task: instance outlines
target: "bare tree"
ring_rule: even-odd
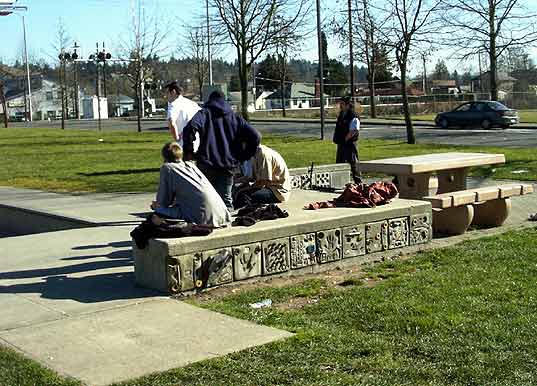
[[[171,30],[171,19],[159,15],[155,10],[151,14],[147,15],[139,0],[137,11],[134,0],[131,0],[131,21],[128,26],[127,35],[121,38],[119,48],[120,58],[131,63],[126,68],[126,75],[135,91],[139,118],[144,117],[144,85],[147,79],[153,79],[153,73],[151,65],[151,61],[163,54],[169,49],[169,38]],[[138,121],[138,131],[141,132],[141,125]]]
[[[432,45],[435,34],[438,32],[439,24],[438,10],[440,9],[442,0],[385,0],[385,11],[389,16],[389,27],[386,32],[386,44],[392,48],[400,73],[401,90],[403,102],[403,110],[407,133],[407,142],[414,145],[416,141],[409,105],[407,88],[408,70],[410,61],[417,52],[417,48],[427,45]]]
[[[52,58],[55,62],[58,58],[58,55],[62,52],[68,50],[72,45],[73,41],[69,33],[66,25],[63,18],[59,17],[58,21],[56,33],[53,41],[51,44],[51,51],[48,56]]]
[[[183,52],[187,58],[193,60],[194,68],[193,75],[197,82],[200,99],[202,98],[203,89],[209,75],[208,46],[209,40],[207,34],[206,26],[202,21],[196,25],[186,26],[187,33],[180,44]],[[223,45],[221,41],[222,39],[222,34],[217,31],[211,31],[211,57],[216,57],[222,53]]]
[[[370,116],[376,119],[375,83],[378,68],[389,66],[387,62],[389,50],[386,40],[384,30],[389,19],[382,13],[378,11],[378,7],[372,0],[355,0],[353,6],[351,13],[352,17],[352,26],[355,33],[352,40],[354,56],[367,67],[368,83],[370,106]],[[348,45],[349,36],[348,21],[348,14],[346,14],[346,20],[335,20],[334,27],[334,31],[339,37],[343,45]]]
[[[248,116],[248,80],[252,64],[264,53],[283,41],[288,40],[291,33],[297,33],[303,26],[310,9],[309,0],[212,0],[214,6],[218,12],[220,22],[227,34],[230,41],[236,49],[239,68],[239,77],[241,93],[241,113],[247,120]],[[286,17],[281,19],[281,23],[275,23],[276,15],[285,15]],[[288,31],[286,36],[282,31]]]
[[[491,97],[494,101],[498,99],[498,60],[507,49],[517,47],[525,47],[537,43],[537,31],[535,27],[535,13],[530,13],[523,5],[523,1],[519,0],[443,0],[450,10],[445,19],[453,28],[450,34],[450,42],[456,42],[457,49],[463,51],[459,58],[464,59],[485,53],[488,57],[490,66],[489,73],[489,80]]]

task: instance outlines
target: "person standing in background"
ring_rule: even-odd
[[[354,183],[358,184],[362,183],[359,165],[359,155],[357,145],[359,137],[360,123],[359,119],[354,110],[353,103],[350,97],[343,97],[338,100],[340,109],[333,138],[333,142],[337,145],[336,163],[346,163],[350,164],[352,176]]]
[[[183,129],[194,116],[201,108],[198,104],[182,95],[184,91],[178,84],[176,81],[174,81],[165,86],[166,90],[166,94],[168,101],[168,108],[167,115],[168,127],[173,140],[183,147]]]

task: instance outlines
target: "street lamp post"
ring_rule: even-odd
[[[318,41],[319,59],[319,67],[320,89],[320,104],[321,132],[320,139],[324,141],[324,126],[325,122],[324,99],[324,72],[323,53],[322,30],[320,10],[320,0],[316,0],[317,22]]]
[[[22,17],[23,32],[24,40],[24,48],[27,80],[27,84],[29,105],[29,117],[26,118],[30,121],[34,120],[33,119],[31,85],[30,73],[29,66],[28,57],[27,42],[26,31],[25,16],[15,13]],[[17,1],[16,0],[8,2],[4,4],[0,4],[0,16],[6,16],[12,13],[19,11],[27,11],[29,7],[23,6],[16,6],[12,5]]]

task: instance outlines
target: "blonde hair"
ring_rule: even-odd
[[[166,144],[165,144],[161,152],[163,158],[165,162],[177,162],[183,159],[183,152],[181,146],[176,142],[170,142]]]

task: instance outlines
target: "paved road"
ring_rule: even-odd
[[[458,129],[444,130],[436,128],[416,128],[416,135],[419,142],[458,145],[473,145],[509,147],[537,147],[537,130],[512,128],[507,130],[464,130]],[[294,135],[320,137],[320,125],[315,123],[259,122],[254,124],[262,133],[267,134]],[[396,140],[405,140],[406,132],[403,127],[391,126],[364,126],[361,138],[391,139]],[[112,119],[102,122],[103,130],[137,130],[136,121],[129,121]],[[97,125],[95,121],[85,120],[87,121],[67,121],[67,129],[78,129],[95,130]],[[166,130],[166,121],[142,121],[142,130],[146,131],[155,130]],[[59,127],[59,121],[35,123],[40,127]],[[330,139],[333,133],[332,124],[326,126],[325,138]],[[18,127],[26,127],[25,123],[12,124]]]

